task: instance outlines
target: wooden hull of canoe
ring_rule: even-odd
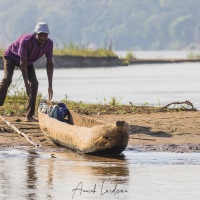
[[[40,128],[43,133],[47,136],[54,142],[58,144],[73,150],[84,153],[91,154],[99,155],[106,154],[120,154],[127,146],[129,138],[129,128],[128,124],[123,121],[118,121],[114,123],[110,124],[81,115],[78,114],[72,111],[70,111],[69,119],[69,123],[61,122],[56,119],[50,117],[46,114],[42,113],[38,110],[38,115]]]

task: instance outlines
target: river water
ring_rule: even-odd
[[[64,200],[73,199],[105,199],[146,200],[146,199],[155,200],[167,200],[171,199],[176,200],[187,200],[189,199],[196,200],[200,198],[200,154],[194,153],[183,154],[173,153],[155,153],[130,151],[126,150],[120,157],[108,158],[82,155],[66,150],[62,152],[42,152],[34,150],[25,151],[17,149],[5,150],[0,151],[0,199],[15,199],[19,200],[34,199]]]
[[[162,106],[175,101],[184,101],[188,100],[192,102],[196,108],[200,109],[200,63],[189,63],[159,64],[151,64],[135,65],[104,68],[67,69],[55,69],[53,82],[54,94],[53,100],[59,100],[64,99],[66,95],[69,100],[97,103],[109,104],[109,101],[114,97],[119,103],[128,104],[131,102],[136,105],[141,105],[146,104],[156,106]],[[39,91],[47,98],[47,77],[45,69],[37,69],[36,71],[39,82]],[[141,57],[145,55],[151,57],[167,57],[178,57],[178,58],[186,56],[186,53],[180,52],[175,53],[173,52],[166,53],[166,52],[157,53],[153,52],[137,52]],[[16,83],[21,74],[20,70],[16,70],[14,75],[13,82]],[[20,87],[24,87],[22,80]],[[3,78],[3,73],[0,74]]]
[[[127,150],[119,157],[109,158],[82,155],[66,150],[56,152],[51,150],[46,151],[38,150],[4,149],[0,151],[0,199],[28,200],[43,199],[53,200],[74,199],[107,199],[147,200],[166,200],[170,199],[177,200],[200,199],[200,153],[183,153],[139,152],[131,150]],[[196,108],[200,109],[200,79],[200,63],[182,63],[180,64],[165,64],[137,65],[108,68],[66,69],[55,69],[54,74],[54,100],[59,100],[65,98],[65,93],[70,100],[96,103],[95,102],[109,103],[110,98],[114,97],[122,103],[129,104],[129,102],[138,105],[146,104],[153,105],[165,105],[174,101],[181,101],[190,100]],[[175,57],[186,57],[186,53],[180,52],[175,56],[175,52],[137,52],[140,57]],[[39,83],[39,90],[43,96],[47,96],[47,83],[46,70],[36,70]],[[20,71],[16,70],[12,81],[16,82],[20,75]],[[1,71],[0,78],[3,78],[3,71]],[[124,54],[124,52],[119,52],[119,54]],[[23,87],[22,82],[19,87]]]

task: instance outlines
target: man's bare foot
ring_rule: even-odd
[[[25,122],[37,122],[39,121],[31,116],[27,116],[25,120]]]

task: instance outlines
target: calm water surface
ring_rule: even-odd
[[[170,64],[134,65],[126,67],[100,68],[74,69],[55,69],[53,85],[54,89],[54,100],[60,100],[65,98],[66,93],[69,100],[97,103],[108,103],[114,96],[120,103],[128,104],[131,102],[136,105],[140,105],[147,103],[150,105],[160,106],[176,101],[183,101],[188,100],[192,102],[196,108],[200,109],[200,63],[183,63],[179,64]],[[42,92],[43,96],[47,96],[47,78],[45,69],[36,70],[39,83],[39,91]],[[14,81],[15,83],[22,72],[15,70]],[[20,86],[23,87],[23,80]]]
[[[186,200],[191,199],[196,200],[200,198],[200,153],[179,154],[175,153],[150,153],[129,151],[125,151],[123,155],[117,158],[105,158],[101,157],[80,155],[70,151],[60,152],[38,152],[34,150],[28,151],[15,149],[11,150],[4,150],[0,151],[0,199],[56,199],[106,199],[123,199],[132,200],[161,199]]]

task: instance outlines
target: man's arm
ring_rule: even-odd
[[[26,89],[26,94],[27,92],[28,97],[31,97],[31,89],[29,85],[27,71],[27,58],[21,57],[20,58],[20,66],[22,73],[22,74],[24,81]]]
[[[53,76],[53,63],[52,59],[48,58],[47,59],[47,63],[46,67],[48,80],[48,90],[49,100],[51,100],[53,96],[52,82]]]

